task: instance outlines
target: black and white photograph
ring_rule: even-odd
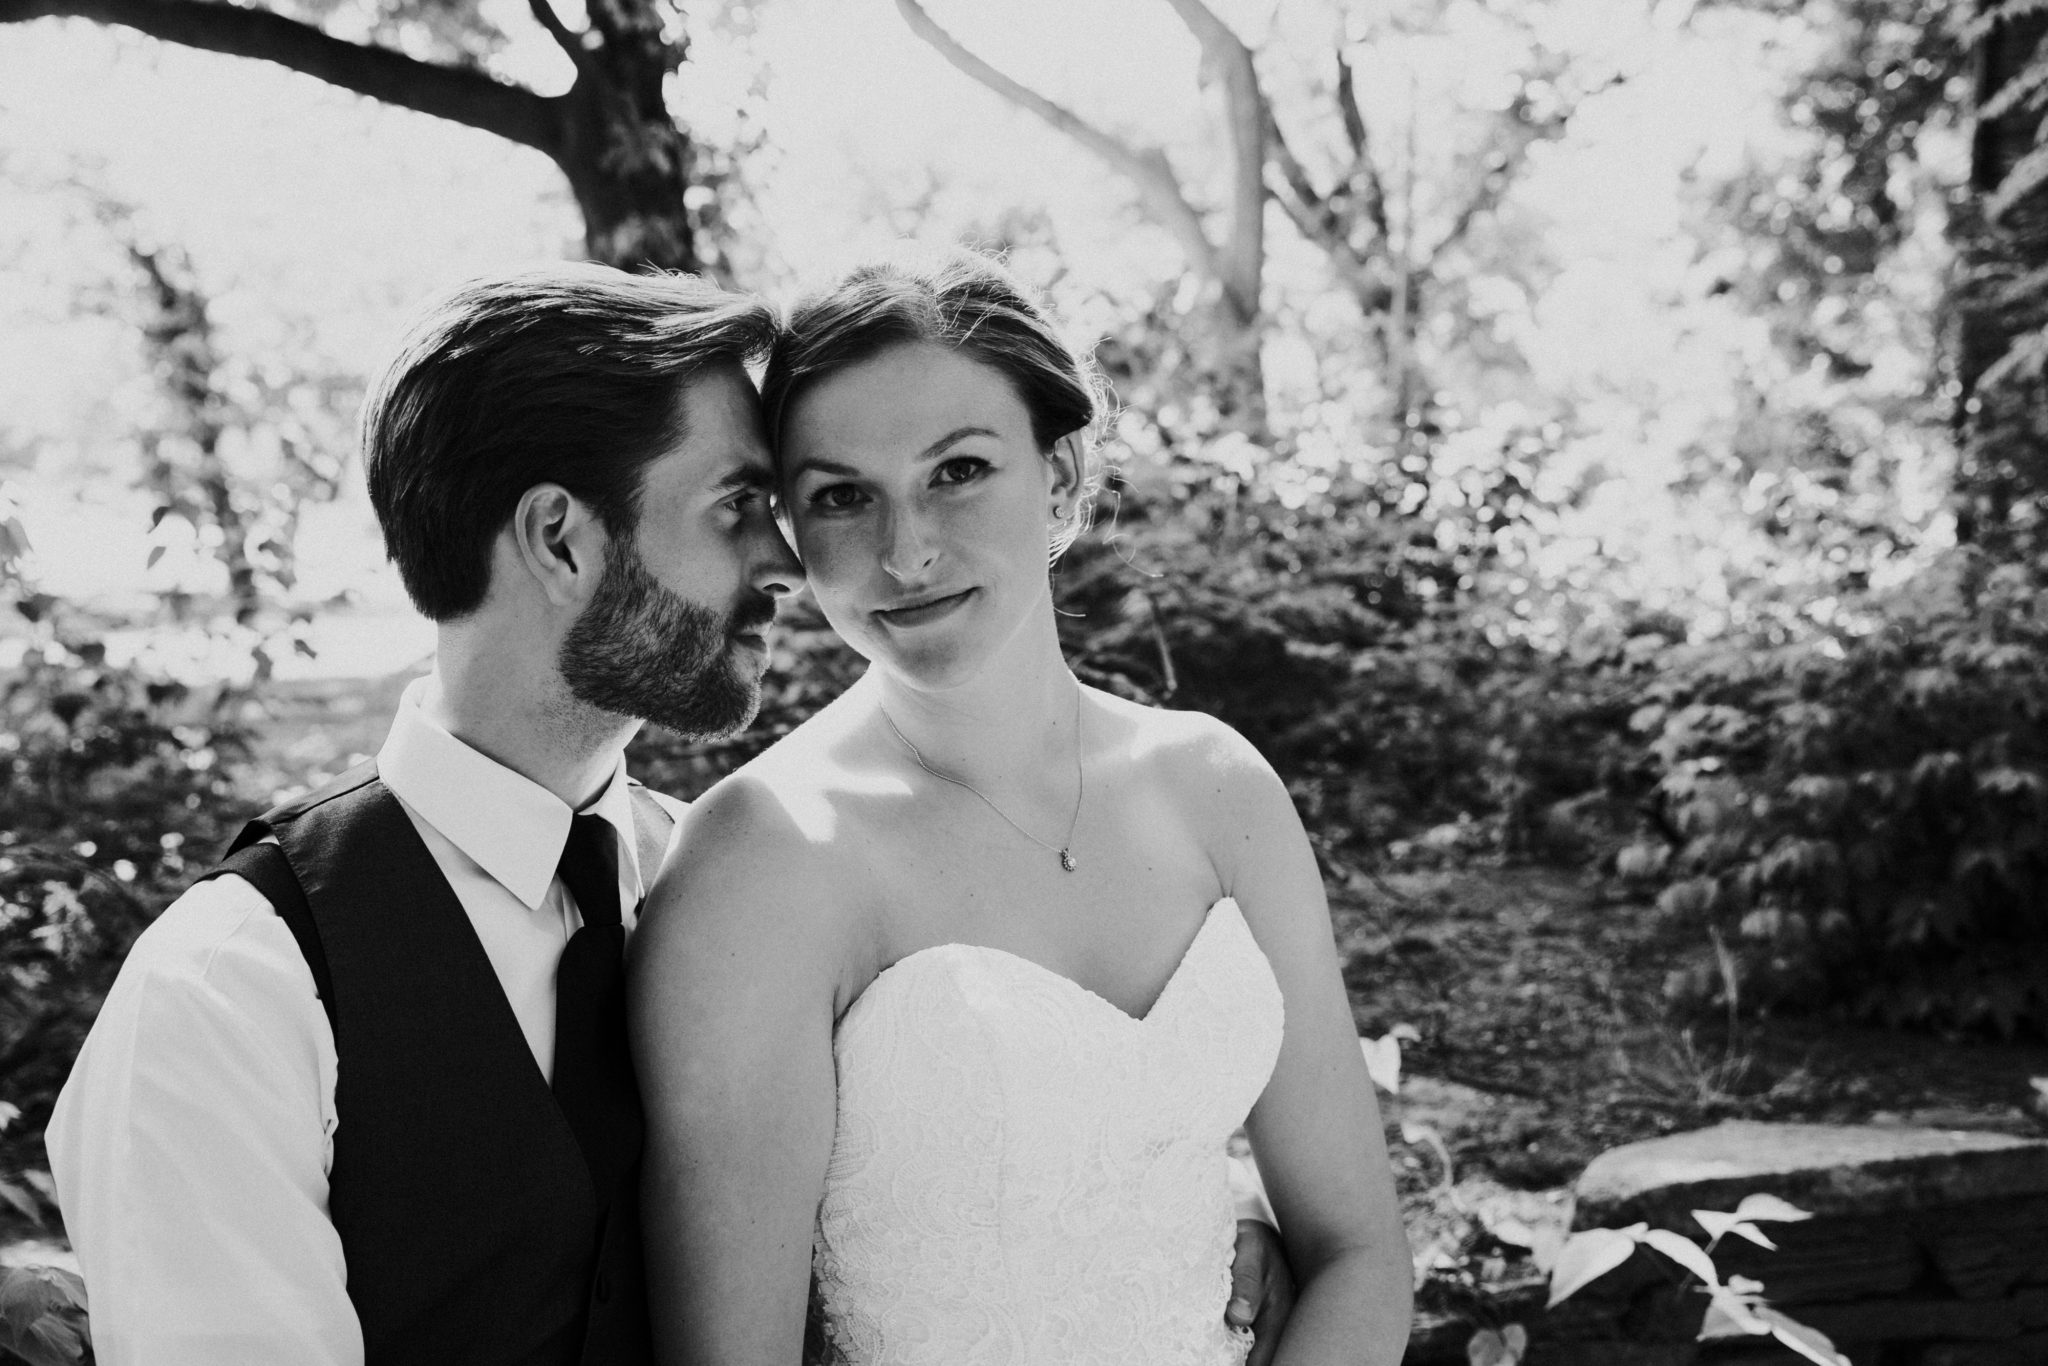
[[[2038,0],[0,0],[0,1366],[2048,1366],[2048,4]]]

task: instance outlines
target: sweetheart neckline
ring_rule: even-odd
[[[920,948],[897,959],[880,970],[842,1014],[837,1028],[842,1031],[884,978],[916,960],[946,951],[987,954],[1018,963],[1104,1006],[1135,1028],[1145,1026],[1157,1017],[1161,1007],[1181,979],[1195,951],[1215,921],[1218,909],[1228,903],[1242,921],[1242,911],[1234,897],[1226,894],[1212,903],[1166,980],[1142,1015],[1133,1015],[1118,1004],[1071,977],[1022,954],[995,946],[949,941]]]

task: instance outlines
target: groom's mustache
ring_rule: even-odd
[[[772,623],[776,613],[775,600],[769,597],[763,597],[744,605],[732,615],[728,629],[728,635],[736,635],[761,632]]]

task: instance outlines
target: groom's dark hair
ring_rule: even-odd
[[[367,397],[362,425],[367,483],[387,548],[416,607],[437,622],[461,618],[480,606],[489,588],[491,545],[529,488],[555,482],[592,507],[611,536],[630,536],[637,526],[644,468],[682,437],[682,386],[708,369],[742,365],[765,354],[774,336],[775,318],[767,305],[685,274],[634,274],[587,263],[567,263],[473,280],[428,307]]]

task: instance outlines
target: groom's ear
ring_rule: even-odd
[[[548,483],[534,486],[521,497],[508,528],[518,564],[553,605],[579,609],[589,599],[602,573],[607,532],[593,509],[559,485]]]

